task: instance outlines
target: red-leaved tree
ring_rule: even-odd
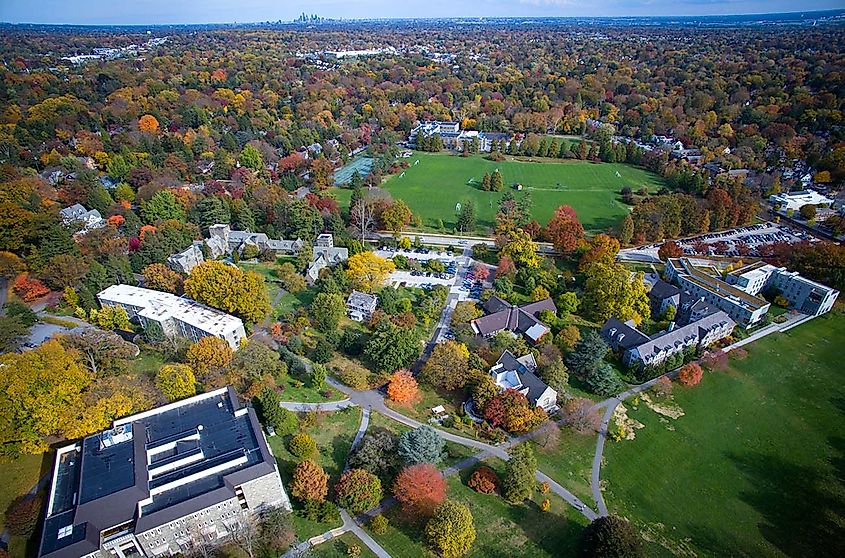
[[[50,291],[40,280],[30,277],[26,272],[17,277],[13,285],[13,291],[26,302],[30,302],[48,294]]]
[[[680,368],[678,379],[683,385],[690,386],[694,386],[699,384],[703,375],[703,369],[696,363],[689,363]]]
[[[564,255],[568,255],[574,251],[584,239],[584,230],[573,208],[567,205],[563,205],[558,207],[546,227],[546,235],[550,241],[554,244],[555,249]]]
[[[415,518],[430,517],[437,506],[445,500],[446,494],[446,481],[434,465],[427,463],[422,463],[405,468],[401,471],[393,485],[393,494],[402,506],[403,512]]]
[[[658,256],[661,261],[665,261],[670,258],[677,258],[683,256],[683,250],[676,242],[672,241],[668,241],[661,245],[661,246],[658,250]]]

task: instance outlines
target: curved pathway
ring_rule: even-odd
[[[602,458],[610,420],[617,406],[626,399],[649,389],[655,385],[663,376],[674,380],[681,368],[677,368],[642,384],[633,387],[615,396],[595,404],[592,409],[596,410],[605,409],[602,419],[592,466],[591,477],[591,490],[601,517],[609,514],[602,496],[600,481]],[[773,323],[761,329],[748,337],[721,349],[723,353],[728,353],[732,350],[743,346],[773,333],[787,331],[805,322],[810,320],[814,317],[799,313],[789,315],[785,323]]]

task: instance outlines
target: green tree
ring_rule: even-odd
[[[338,294],[319,293],[315,297],[310,308],[311,319],[312,323],[319,331],[326,332],[335,331],[346,312],[345,302],[342,296]]]
[[[141,207],[141,213],[146,223],[150,224],[154,224],[160,221],[173,220],[184,222],[186,218],[185,209],[172,192],[168,190],[161,190],[152,196],[149,200],[142,202]]]
[[[490,186],[492,191],[499,192],[503,190],[504,186],[503,179],[501,173],[496,169],[491,175]]]
[[[300,432],[291,437],[288,446],[290,453],[295,457],[301,459],[312,459],[317,453],[317,445],[315,440],[311,436],[304,432]]]
[[[411,221],[413,215],[410,209],[403,200],[397,200],[384,210],[381,215],[381,220],[385,229],[396,232],[399,232],[407,226]]]
[[[353,514],[357,515],[378,505],[382,498],[382,487],[380,479],[371,473],[363,469],[351,469],[342,475],[335,486],[337,497],[337,503]]]
[[[426,525],[425,530],[427,541],[436,553],[443,558],[460,558],[468,553],[474,543],[476,536],[473,517],[468,507],[461,503],[446,499],[435,511],[433,516]]]
[[[609,396],[614,394],[620,390],[622,386],[621,382],[613,368],[609,363],[602,362],[586,376],[586,382],[589,388],[592,392],[602,396]]]
[[[245,167],[256,171],[261,170],[263,163],[262,154],[258,149],[251,145],[247,145],[241,152],[239,158],[240,164]]]
[[[208,234],[209,226],[216,224],[228,224],[231,220],[231,213],[227,204],[219,197],[212,196],[202,200],[196,205],[195,210],[197,217],[196,221],[200,226],[204,234]]]
[[[588,266],[585,270],[585,291],[583,305],[589,315],[594,321],[603,322],[612,316],[623,321],[632,319],[636,322],[650,318],[650,308],[642,272],[639,272],[632,277],[630,272],[622,264],[596,262]]]
[[[630,522],[618,516],[610,515],[595,519],[582,533],[580,544],[579,555],[585,558],[638,558],[646,556],[641,537]]]
[[[452,340],[447,341],[436,345],[421,371],[420,378],[425,383],[451,390],[461,388],[466,384],[468,377],[468,367],[469,351],[466,345]]]
[[[397,446],[397,452],[400,458],[408,465],[414,465],[422,463],[438,464],[442,459],[445,446],[445,442],[438,432],[434,428],[424,425],[412,430],[404,432],[400,435]]]
[[[196,394],[196,382],[193,371],[190,367],[184,364],[172,364],[162,366],[156,374],[155,382],[156,386],[170,401],[174,401],[188,397]]]
[[[599,367],[609,350],[608,346],[601,337],[599,333],[595,331],[591,331],[582,339],[576,344],[574,348],[566,357],[566,363],[570,370],[572,370],[580,377],[584,379]]]
[[[401,328],[389,322],[383,323],[366,343],[365,354],[372,362],[379,371],[389,372],[401,368],[407,367],[419,356],[421,349],[421,342],[420,335],[416,328]]]
[[[474,201],[468,199],[461,204],[461,208],[457,222],[457,227],[461,233],[470,232],[474,231],[476,227],[476,210]]]
[[[505,473],[502,479],[502,492],[505,499],[514,504],[519,503],[531,496],[535,486],[535,474],[537,467],[537,462],[531,444],[523,443],[512,448],[509,452],[510,458],[506,465]]]
[[[281,397],[277,392],[270,388],[265,388],[261,393],[258,400],[258,406],[262,419],[266,425],[273,427],[277,435],[282,437],[290,435],[297,431],[299,427],[299,421],[294,413],[281,407]]]

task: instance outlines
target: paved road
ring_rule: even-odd
[[[484,244],[491,247],[495,247],[495,238],[463,235],[453,235],[424,233],[412,231],[404,231],[400,233],[400,237],[406,237],[412,240],[418,238],[424,244],[442,246],[458,246],[470,248],[474,245],[479,244]],[[391,240],[395,238],[394,232],[379,232],[368,234],[368,240]],[[546,254],[557,254],[552,245],[552,243],[536,243],[538,247],[536,252]]]

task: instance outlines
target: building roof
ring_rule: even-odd
[[[378,303],[378,297],[375,295],[353,290],[347,300],[347,306],[375,309]]]
[[[720,278],[710,274],[694,264],[690,258],[670,258],[666,263],[677,271],[678,276],[701,288],[714,294],[723,299],[752,312],[769,304],[763,299],[748,293],[724,281]]]
[[[490,371],[497,385],[504,389],[514,389],[524,394],[530,403],[536,405],[537,402],[550,387],[541,380],[536,374],[537,365],[532,353],[517,358],[510,351],[505,350]]]
[[[706,335],[710,330],[727,325],[736,326],[735,322],[723,311],[718,311],[685,326],[677,328],[658,334],[644,343],[633,348],[643,360],[666,349],[680,345],[688,345],[693,344]]]
[[[550,298],[524,305],[520,307],[513,305],[502,299],[494,296],[482,305],[487,315],[478,318],[471,323],[478,334],[487,335],[500,331],[505,330],[523,334],[536,341],[549,332],[549,328],[539,320],[539,313],[546,309],[556,314],[556,307]]]
[[[649,341],[649,337],[630,324],[622,322],[615,317],[611,317],[606,321],[601,330],[602,337],[609,341],[614,350],[626,350]]]
[[[649,297],[659,300],[664,300],[680,294],[680,289],[677,287],[663,280],[658,280],[654,284],[649,292]]]
[[[275,461],[267,446],[254,410],[240,407],[232,388],[222,388],[116,421],[111,429],[88,437],[77,444],[58,450],[39,556],[62,558],[78,557],[100,548],[100,531],[134,520],[136,532],[142,532],[234,497],[236,485],[276,472]]]
[[[99,300],[142,309],[137,312],[139,316],[159,322],[174,318],[215,336],[224,336],[229,333],[244,328],[241,319],[216,309],[206,306],[186,297],[179,297],[173,294],[124,284],[110,286],[96,295]]]

